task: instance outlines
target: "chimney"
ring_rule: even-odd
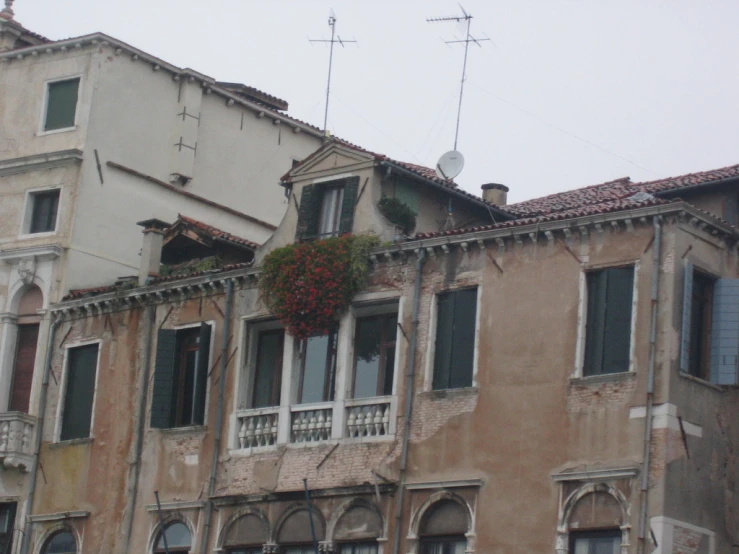
[[[148,279],[151,274],[158,274],[160,268],[163,242],[164,232],[170,225],[158,219],[150,219],[136,223],[143,228],[143,238],[141,252],[141,259],[138,277],[138,282],[140,286],[146,285]]]
[[[509,192],[509,188],[503,184],[493,183],[489,183],[481,185],[483,199],[488,202],[498,206],[505,206],[507,202],[507,193]]]

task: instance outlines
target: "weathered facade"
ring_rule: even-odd
[[[25,530],[29,551],[46,552],[53,537],[64,537],[76,552],[163,552],[165,535],[173,552],[312,552],[313,533],[322,552],[359,553],[729,553],[738,544],[735,451],[739,446],[736,357],[739,333],[736,209],[739,166],[644,184],[622,180],[509,206],[486,204],[426,171],[334,141],[285,175],[291,206],[277,231],[256,256],[290,242],[343,232],[374,233],[390,242],[372,252],[370,283],[337,323],[336,333],[301,342],[286,335],[264,305],[258,287],[259,264],[159,280],[142,287],[73,294],[52,309],[54,329],[36,496]],[[416,236],[404,239],[376,207],[382,197],[404,197],[410,205],[416,194]],[[85,370],[94,385],[88,395],[69,390],[69,381]],[[78,397],[90,400],[79,422],[64,410]],[[154,493],[161,499],[161,522]]]

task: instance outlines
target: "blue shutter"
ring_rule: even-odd
[[[352,233],[355,205],[357,200],[359,184],[359,177],[351,177],[346,180],[343,197],[340,215],[339,234]]]
[[[680,371],[689,372],[690,346],[691,330],[691,315],[692,299],[693,279],[694,267],[690,262],[686,261],[684,271],[683,304],[680,361]]]
[[[714,286],[711,349],[710,378],[712,383],[722,385],[737,385],[737,373],[739,366],[739,279],[721,279],[716,281]]]

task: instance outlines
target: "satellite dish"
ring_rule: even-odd
[[[436,168],[436,173],[439,178],[446,180],[452,179],[459,175],[464,166],[464,158],[461,152],[455,151],[454,150],[443,154],[437,163]]]

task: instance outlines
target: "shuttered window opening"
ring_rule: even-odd
[[[31,211],[30,221],[28,224],[28,233],[32,234],[52,232],[56,231],[56,226],[60,193],[60,188],[46,191],[30,193]]]
[[[334,236],[352,232],[355,205],[357,201],[359,181],[359,177],[351,177],[346,179],[318,184],[306,185],[302,188],[296,235],[296,240],[309,240]]]
[[[279,406],[283,357],[284,329],[277,329],[259,332],[257,340],[257,348],[253,391],[251,407],[256,408]]]
[[[93,344],[68,349],[67,367],[61,428],[59,440],[63,441],[90,437],[91,424],[99,345]]]
[[[439,294],[437,298],[437,322],[433,382],[433,390],[453,389],[472,386],[476,326],[477,288],[461,290]]]
[[[570,537],[571,543],[570,548],[570,552],[574,554],[621,554],[621,532],[618,528],[613,530],[609,530],[586,532],[573,532]]]
[[[66,80],[53,82],[48,84],[47,93],[47,103],[43,130],[48,131],[71,128],[75,125],[76,110],[78,98],[78,93],[80,78]]]
[[[18,325],[18,335],[11,390],[9,411],[28,413],[31,389],[33,377],[39,330],[39,324]]]
[[[13,533],[15,524],[16,510],[17,504],[13,502],[14,503],[0,503],[0,554],[11,554],[13,545]]]
[[[204,424],[210,353],[211,326],[204,322],[198,327],[177,330],[161,329],[158,334],[150,425],[154,428],[173,428]]]
[[[298,404],[306,404],[332,401],[334,397],[334,388],[336,368],[337,338],[337,329],[331,329],[327,335],[317,335],[300,341],[300,370],[298,391]]]
[[[397,328],[397,313],[392,313],[357,319],[355,332],[354,353],[354,363],[353,398],[364,398],[378,396],[387,396],[392,394]]]
[[[587,301],[585,357],[583,371],[583,376],[628,372],[630,363],[631,327],[634,278],[634,267],[619,267],[587,272]]]

